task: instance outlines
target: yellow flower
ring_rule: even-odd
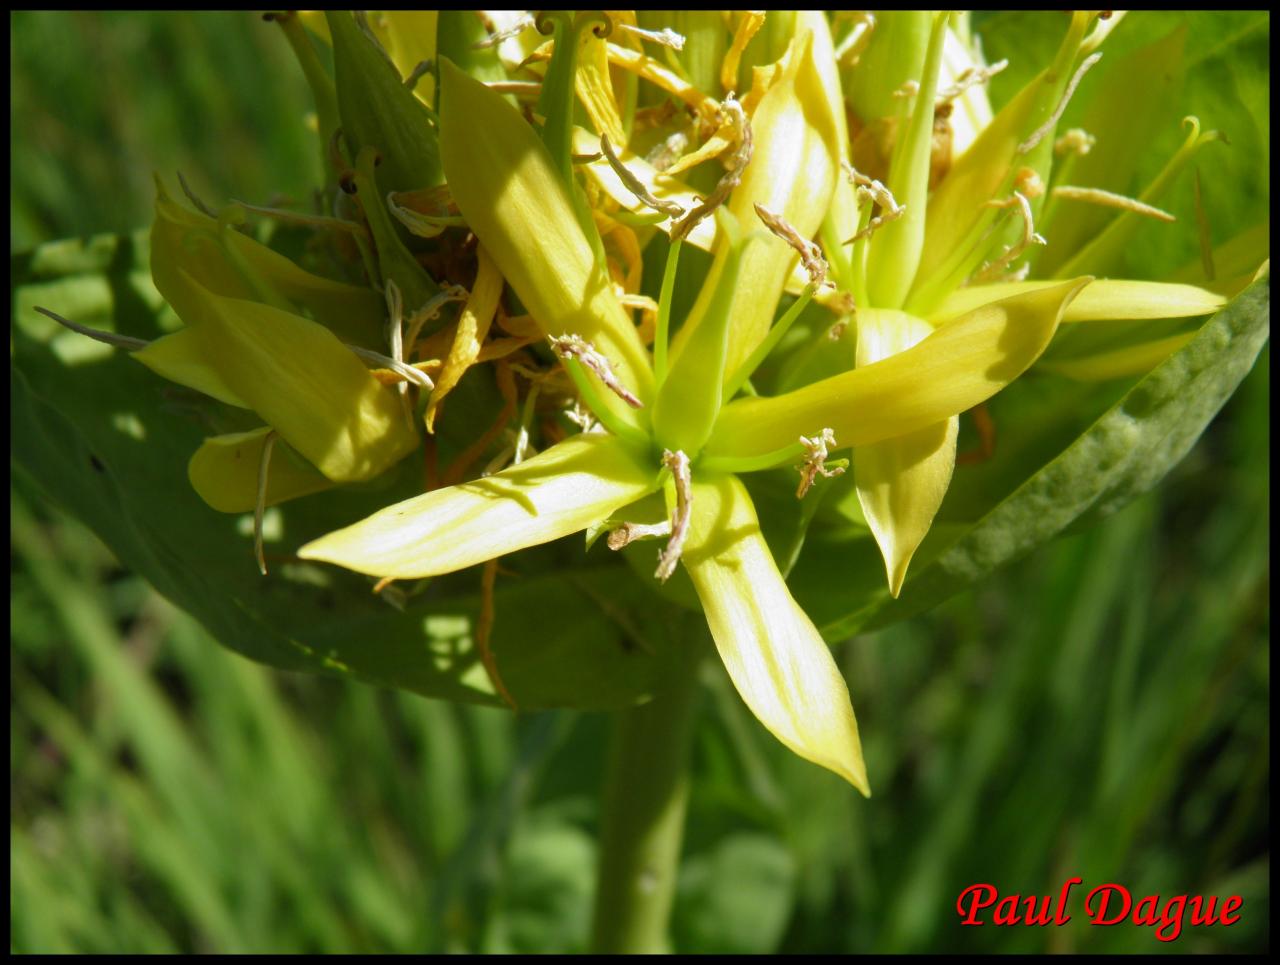
[[[823,470],[824,449],[805,447],[833,427],[841,445],[868,443],[920,431],[988,398],[1035,361],[1083,280],[1025,294],[968,312],[893,358],[777,397],[732,400],[769,333],[758,306],[738,306],[743,266],[770,277],[775,302],[795,253],[771,235],[746,234],[731,211],[720,211],[715,264],[669,366],[657,366],[622,309],[577,215],[569,189],[539,136],[501,96],[445,62],[442,66],[441,135],[445,175],[461,212],[515,292],[559,350],[597,418],[608,431],[576,436],[495,475],[413,498],[304,546],[299,554],[373,575],[411,578],[442,574],[611,521],[644,521],[643,498],[661,490],[670,514],[667,545],[658,558],[660,579],[681,562],[692,580],[722,660],[741,696],[766,727],[795,752],[840,774],[865,793],[870,791],[848,690],[824,641],[793,599],[761,535],[750,497],[733,474],[806,461],[811,476]],[[815,229],[829,200],[835,177],[775,192],[787,173],[771,139],[804,135],[811,151],[830,148],[829,113],[801,106],[802,92],[817,89],[810,36],[794,41],[782,81],[760,100],[752,130],[764,176],[747,169],[739,190],[769,190],[768,198]],[[772,91],[782,91],[783,104],[770,104]]]

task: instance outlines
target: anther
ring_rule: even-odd
[[[1007,208],[1016,206],[1023,220],[1023,236],[1013,245],[1009,246],[998,258],[982,267],[974,276],[973,281],[991,281],[999,278],[1025,251],[1031,244],[1046,245],[1047,240],[1034,231],[1033,215],[1029,201],[1023,194],[1015,190],[1011,198],[987,201],[985,206]]]
[[[987,67],[970,67],[962,72],[951,86],[938,93],[936,101],[938,105],[948,103],[959,97],[969,88],[985,83],[1008,66],[1008,60],[1004,59]]]
[[[663,28],[657,31],[645,29],[618,21],[616,26],[623,32],[677,51],[682,51],[686,38],[670,28]]]
[[[610,531],[606,541],[610,550],[618,551],[635,541],[669,537],[672,532],[672,526],[670,520],[654,524],[645,524],[626,522]]]
[[[1139,200],[1101,189],[1063,185],[1052,188],[1052,195],[1056,198],[1086,202],[1116,208],[1168,222],[1176,222],[1176,216]]]
[[[681,556],[690,526],[692,502],[691,462],[683,451],[664,450],[662,464],[671,472],[676,492],[676,507],[671,519],[671,536],[665,548],[659,555],[659,564],[655,572],[655,578],[664,583],[672,575]]]
[[[847,177],[857,188],[857,198],[859,204],[870,202],[879,206],[882,213],[872,218],[865,227],[842,244],[850,244],[870,236],[881,226],[902,216],[905,212],[907,206],[898,204],[889,189],[881,182],[861,174],[846,161],[842,160],[841,165]]]
[[[645,205],[673,218],[682,218],[686,210],[675,202],[657,198],[648,189],[619,159],[606,134],[601,134],[601,149],[610,166],[628,189]]]
[[[798,230],[781,216],[770,211],[759,203],[755,203],[754,208],[759,218],[771,232],[785,242],[797,252],[815,290],[819,289],[825,284],[828,266],[817,244],[800,236]]]
[[[1071,128],[1055,140],[1053,151],[1055,155],[1062,156],[1069,153],[1081,156],[1088,154],[1096,143],[1096,138],[1081,128]]]
[[[608,359],[594,348],[590,343],[575,334],[560,336],[552,336],[549,340],[553,351],[562,359],[572,358],[593,372],[604,385],[633,408],[642,408],[644,404],[618,380]]]
[[[1031,200],[1043,196],[1045,189],[1045,185],[1039,174],[1033,167],[1022,167],[1015,173],[1013,185],[1015,189]]]
[[[796,467],[802,476],[795,496],[802,500],[814,483],[819,475],[829,479],[843,474],[846,469],[842,466],[829,468],[825,465],[831,450],[837,445],[833,430],[829,428],[823,428],[819,434],[812,438],[801,436],[800,443],[806,448],[806,456],[804,462]]]
[[[493,47],[509,39],[516,37],[525,30],[536,25],[533,18],[529,13],[524,13],[515,20],[508,28],[491,34],[487,37],[472,44],[472,49],[478,50]]]

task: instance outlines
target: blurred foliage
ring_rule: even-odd
[[[927,615],[836,648],[854,691],[877,797],[863,802],[832,776],[794,757],[755,724],[718,668],[708,668],[674,934],[681,951],[1256,951],[1269,947],[1269,477],[1268,352],[1189,457],[1160,488],[1088,532],[1059,541]],[[11,493],[11,950],[16,951],[580,951],[585,944],[595,861],[596,796],[608,729],[599,714],[521,714],[434,702],[338,680],[271,671],[230,654],[116,562],[94,537],[17,478]],[[11,249],[91,231],[128,231],[150,221],[152,167],[181,168],[200,192],[252,200],[308,190],[315,152],[301,121],[305,92],[276,29],[246,14],[15,14],[12,18]],[[1066,929],[959,928],[955,895],[974,881],[996,882],[1004,893],[1051,894],[1069,877],[1125,883],[1135,894],[1242,893],[1245,914],[1233,928],[1193,929],[1166,945],[1144,928],[1090,928],[1078,913]],[[1232,66],[1238,84],[1265,85],[1268,75]]]

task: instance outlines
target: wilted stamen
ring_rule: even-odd
[[[52,319],[56,322],[72,331],[103,343],[130,351],[136,351],[144,348],[150,343],[145,340],[91,328],[69,320],[49,310],[39,306],[34,306],[34,310]]]
[[[837,445],[833,430],[829,428],[823,428],[819,434],[812,438],[801,436],[799,441],[806,449],[805,461],[796,468],[800,471],[801,478],[796,494],[797,499],[803,499],[814,483],[819,475],[829,479],[843,474],[846,470],[842,465],[827,469],[826,461],[829,457],[831,449]]]
[[[1027,140],[1018,146],[1018,153],[1027,154],[1039,144],[1054,128],[1068,104],[1084,74],[1101,58],[1102,53],[1094,53],[1083,61],[1069,82],[1053,113]]]
[[[752,156],[753,146],[751,126],[740,103],[731,95],[724,100],[722,109],[731,113],[740,136],[739,146],[730,160],[728,170],[708,197],[675,226],[671,234],[672,240],[683,240],[699,222],[712,213],[726,200],[731,192],[739,184]]]
[[[657,31],[645,29],[618,21],[615,25],[619,31],[682,52],[686,38],[670,28],[665,27]]]
[[[648,207],[674,218],[681,218],[685,213],[685,209],[675,202],[658,198],[652,194],[639,178],[626,167],[617,156],[606,134],[601,134],[601,150],[610,166],[622,181],[626,188]]]
[[[1034,231],[1033,215],[1028,199],[1016,190],[1009,199],[988,201],[985,206],[1007,208],[1016,206],[1023,220],[1023,236],[1017,243],[1008,247],[996,260],[985,265],[975,274],[973,281],[988,281],[999,278],[1006,269],[1025,252],[1031,244],[1046,245],[1047,241]]]
[[[691,517],[692,497],[690,461],[684,452],[664,450],[662,465],[672,473],[676,494],[676,508],[671,520],[671,538],[659,557],[659,563],[654,577],[664,583],[673,573],[682,553],[683,547],[688,535]]]
[[[257,486],[254,519],[254,547],[255,555],[261,575],[267,574],[263,544],[263,525],[270,459],[277,433],[273,428],[265,436],[258,469]]]
[[[1096,143],[1096,138],[1081,128],[1072,128],[1067,131],[1056,140],[1053,149],[1055,155],[1062,156],[1069,153],[1081,156],[1087,155]]]
[[[416,367],[377,352],[359,346],[343,343],[346,348],[364,361],[379,367],[389,369],[400,375],[406,380],[429,390],[434,388],[434,383],[429,376]]]
[[[881,207],[881,214],[873,217],[865,227],[842,244],[850,244],[871,236],[879,227],[902,216],[906,209],[906,205],[899,205],[889,189],[881,182],[861,174],[846,161],[842,161],[842,168],[849,179],[858,189],[858,204],[870,202]]]
[[[904,82],[900,87],[893,91],[891,96],[895,98],[909,99],[915,96],[919,91],[919,82],[912,79]]]
[[[606,541],[610,550],[618,551],[635,541],[662,538],[670,536],[672,532],[672,526],[670,520],[654,524],[645,524],[625,522],[620,526],[611,530]]]
[[[428,300],[407,322],[407,334],[404,341],[411,349],[415,347],[422,327],[429,321],[437,317],[444,305],[450,302],[465,302],[470,294],[463,286],[454,284],[446,286]]]
[[[1086,202],[1121,209],[1167,222],[1177,221],[1175,216],[1158,208],[1129,197],[1101,189],[1065,185],[1052,188],[1052,195],[1056,198]]]
[[[528,13],[523,13],[506,29],[492,33],[488,37],[472,44],[471,48],[477,50],[490,48],[517,36],[525,30],[535,26],[534,18]]]
[[[553,351],[562,359],[574,359],[593,372],[607,388],[633,408],[642,408],[644,404],[618,380],[608,359],[594,348],[591,344],[575,334],[560,336],[552,336],[549,340]]]
[[[759,218],[771,232],[785,242],[797,252],[814,288],[820,288],[825,284],[828,266],[817,244],[800,236],[796,228],[779,215],[772,212],[759,203],[755,203],[754,208]]]
[[[992,77],[1004,70],[1008,66],[1009,60],[1005,59],[986,67],[970,67],[962,72],[951,86],[939,92],[936,99],[936,104],[940,105],[948,103],[959,97],[970,88],[987,82]]]

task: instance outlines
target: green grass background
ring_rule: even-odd
[[[717,667],[707,669],[674,938],[681,951],[1256,951],[1269,947],[1269,354],[1260,363],[1204,438],[1164,485],[1091,531],[1063,539],[923,618],[836,647],[852,686],[877,796],[865,802],[832,776],[791,756],[752,720]],[[523,715],[442,704],[341,681],[273,672],[227,652],[129,572],[91,535],[18,477],[11,486],[11,948],[14,952],[581,950],[589,926],[597,800],[608,719],[567,712]],[[131,230],[150,222],[151,171],[181,169],[202,195],[262,202],[279,192],[303,197],[315,173],[316,151],[301,119],[307,95],[278,29],[249,14],[38,14],[11,14],[11,251],[65,236]],[[1051,894],[1069,877],[1124,883],[1137,894],[1243,894],[1243,920],[1231,928],[1193,929],[1169,945],[1134,927],[1039,929],[958,928],[954,905],[961,887],[986,880],[1006,893]]]

